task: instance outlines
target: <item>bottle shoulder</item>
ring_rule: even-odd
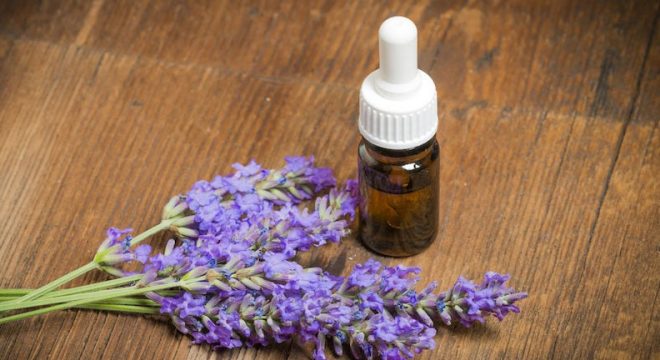
[[[358,146],[358,153],[360,161],[364,165],[371,167],[378,167],[399,168],[405,171],[414,172],[426,167],[431,166],[439,160],[440,148],[435,136],[432,140],[417,148],[404,150],[391,150],[380,148],[363,139]]]

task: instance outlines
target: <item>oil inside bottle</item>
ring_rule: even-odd
[[[431,245],[437,235],[438,221],[439,172],[439,146],[434,138],[425,144],[411,150],[390,150],[377,147],[365,141],[360,144],[359,148],[360,212],[359,236],[364,244],[375,252],[389,256],[409,256],[419,253]]]

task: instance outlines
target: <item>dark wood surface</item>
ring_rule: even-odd
[[[657,130],[660,107],[660,46],[657,1],[482,1],[348,2],[126,1],[0,1],[0,287],[35,287],[89,261],[109,225],[144,229],[158,221],[160,209],[170,195],[185,191],[195,180],[230,171],[230,163],[253,159],[274,168],[289,154],[314,154],[320,164],[334,168],[340,180],[356,176],[358,84],[377,64],[377,28],[385,18],[399,13],[416,21],[420,34],[420,64],[437,82],[440,110],[438,138],[441,144],[441,229],[435,245],[423,254],[403,260],[381,259],[423,266],[423,281],[437,280],[447,288],[459,274],[478,279],[487,269],[511,273],[513,285],[530,293],[519,315],[467,331],[440,329],[436,348],[419,359],[660,358],[660,134]],[[270,348],[214,352],[205,347],[193,346],[167,322],[151,318],[86,311],[66,311],[0,327],[0,358],[69,359],[87,358],[306,359],[309,350],[290,343]],[[350,237],[340,245],[316,249],[302,257],[300,262],[325,266],[338,274],[373,256]],[[96,272],[76,281],[76,285],[106,278]]]

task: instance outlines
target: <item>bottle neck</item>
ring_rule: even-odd
[[[382,162],[396,161],[397,162],[405,162],[429,155],[433,150],[434,145],[437,141],[435,136],[423,144],[414,148],[397,150],[380,147],[371,143],[363,138],[362,140],[369,154],[374,160]]]

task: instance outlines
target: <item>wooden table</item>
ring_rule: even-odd
[[[362,78],[377,67],[377,28],[388,15],[406,15],[418,23],[420,64],[437,82],[440,110],[438,138],[441,144],[441,230],[432,250],[405,260],[381,259],[386,262],[422,265],[424,282],[436,279],[447,288],[459,274],[478,279],[487,269],[511,273],[513,285],[531,294],[522,304],[522,314],[467,331],[439,330],[436,351],[426,353],[419,359],[660,358],[660,134],[657,130],[660,107],[660,48],[657,1],[424,1],[393,3],[371,2],[264,2],[96,1],[12,1],[0,3],[0,244],[0,287],[35,287],[89,261],[110,225],[142,230],[158,221],[160,209],[170,195],[184,191],[196,180],[231,171],[231,163],[255,159],[269,167],[278,167],[287,154],[315,154],[319,164],[332,167],[341,180],[356,176],[358,89]],[[0,358],[71,359],[85,358],[306,359],[309,351],[288,343],[271,348],[213,352],[176,333],[168,322],[145,317],[85,311],[66,311],[0,327]],[[313,250],[299,261],[342,273],[372,255],[352,237],[338,245]],[[77,280],[76,285],[106,278],[95,272]]]

